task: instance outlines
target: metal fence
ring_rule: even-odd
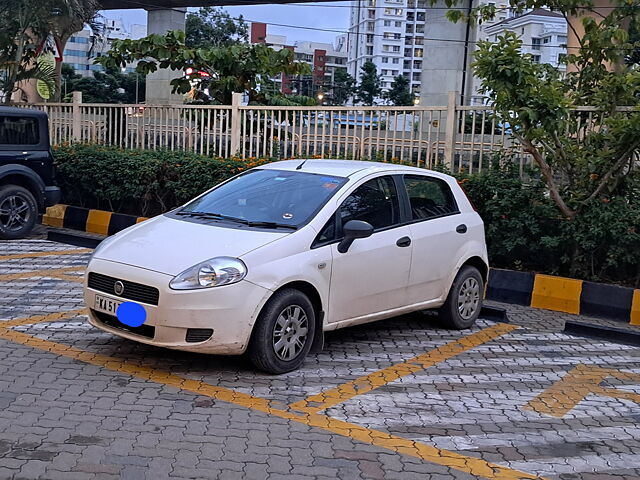
[[[366,107],[357,106],[339,107],[273,107],[240,105],[240,94],[235,94],[232,106],[84,104],[76,91],[73,103],[52,103],[29,105],[49,113],[51,139],[54,144],[86,142],[132,148],[183,150],[211,156],[248,158],[257,157],[286,158],[298,157],[337,158],[402,162],[420,167],[432,168],[437,164],[447,165],[452,171],[480,171],[488,165],[494,152],[507,150],[523,165],[530,161],[509,133],[509,127],[499,122],[489,107],[461,106],[456,104],[456,94],[450,95],[449,105],[441,107],[388,107],[384,106]]]

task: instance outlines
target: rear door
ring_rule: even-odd
[[[402,176],[410,206],[410,228],[413,250],[409,279],[408,294],[411,303],[419,303],[440,298],[447,294],[448,282],[452,271],[455,267],[460,253],[468,239],[467,228],[452,191],[447,182],[439,178],[427,175],[414,174]]]

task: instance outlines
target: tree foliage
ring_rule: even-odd
[[[260,85],[269,82],[270,78],[281,74],[296,75],[309,73],[308,65],[294,61],[294,53],[287,49],[276,51],[263,44],[239,44],[222,47],[200,48],[190,48],[185,45],[185,33],[181,31],[173,31],[163,35],[150,35],[139,40],[117,40],[113,42],[111,51],[95,60],[108,69],[117,69],[137,61],[137,72],[144,75],[163,68],[184,72],[190,67],[195,71],[189,78],[185,75],[172,80],[173,92],[184,94],[191,92],[194,99],[207,103],[230,104],[234,92],[247,93],[250,102],[261,103],[266,100],[266,93],[260,89]]]
[[[533,158],[547,187],[550,197],[564,217],[572,220],[596,204],[609,202],[618,197],[632,201],[633,194],[626,177],[634,166],[635,153],[640,146],[640,111],[640,71],[623,63],[624,55],[635,47],[629,43],[628,24],[638,26],[640,3],[636,0],[614,0],[606,12],[583,18],[584,34],[580,40],[580,46],[567,57],[566,62],[574,67],[564,74],[552,66],[534,63],[531,56],[521,52],[522,42],[514,33],[506,33],[494,43],[480,42],[475,53],[474,69],[501,120],[511,127],[511,132]],[[548,5],[566,16],[592,11],[589,5],[579,8],[573,0],[554,0]],[[594,106],[598,112],[575,111],[582,106]],[[519,6],[539,7],[538,1],[527,1]],[[481,17],[484,10],[478,9],[474,14]]]
[[[185,30],[186,34],[185,44],[191,48],[208,48],[216,46],[227,46],[239,43],[246,43],[248,40],[248,26],[241,16],[237,19],[232,18],[224,9],[213,7],[204,7],[195,12],[187,13]]]
[[[332,93],[330,100],[333,105],[344,105],[355,93],[356,80],[348,73],[346,69],[340,68],[335,70],[334,78],[334,82],[331,89]]]
[[[90,103],[119,103],[132,104],[136,102],[136,84],[137,82],[138,102],[143,102],[145,99],[145,77],[136,73],[122,73],[116,70],[112,70],[104,72],[95,71],[91,77],[83,77],[75,73],[72,67],[64,63],[62,70],[62,77],[63,93],[68,92],[79,91],[83,93],[83,102]]]
[[[62,49],[71,34],[83,28],[85,22],[97,28],[95,20],[98,7],[97,0],[4,0],[0,5],[0,71],[4,72],[0,79],[0,89],[4,94],[4,102],[9,103],[13,93],[19,90],[25,91],[25,81],[35,79],[44,81],[51,91],[59,91],[59,65],[53,68],[39,64],[36,60],[43,43],[50,35],[57,40]]]
[[[381,87],[381,76],[378,75],[376,65],[370,61],[366,61],[361,68],[360,82],[356,88],[356,93],[357,99],[365,105],[374,105],[375,101],[380,95],[382,90]]]
[[[410,106],[414,105],[415,95],[410,90],[410,83],[408,78],[402,75],[399,75],[394,78],[389,91],[385,93],[384,97],[394,106]]]

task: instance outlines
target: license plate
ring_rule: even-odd
[[[117,309],[123,302],[107,297],[100,295],[95,295],[95,300],[94,309],[98,311],[106,313],[115,316]]]

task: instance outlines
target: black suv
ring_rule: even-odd
[[[40,213],[44,213],[46,207],[56,204],[60,199],[60,189],[54,185],[54,171],[53,158],[49,142],[48,119],[46,113],[36,110],[8,107],[0,107],[0,239],[13,239],[25,237],[32,231]]]

